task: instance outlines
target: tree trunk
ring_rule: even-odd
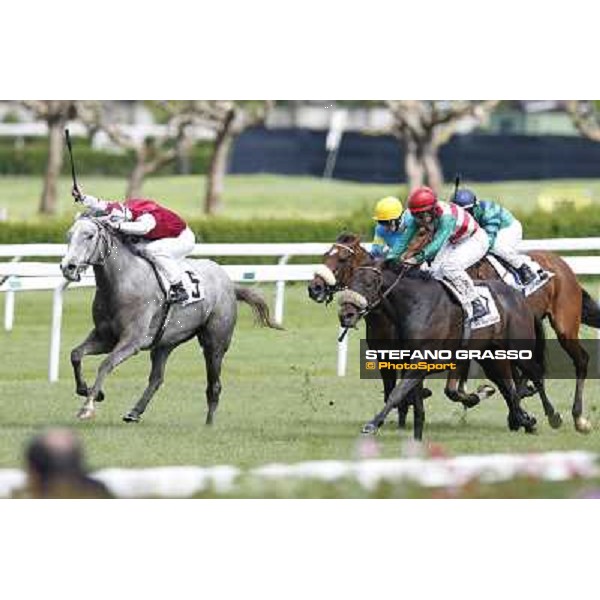
[[[56,214],[57,208],[57,182],[61,169],[63,161],[63,132],[65,121],[62,119],[56,118],[48,121],[49,137],[49,146],[47,163],[42,195],[39,207],[39,212],[43,214],[50,215]]]
[[[235,136],[231,130],[231,126],[233,119],[228,119],[218,133],[214,144],[214,148],[209,167],[206,183],[206,192],[205,196],[204,213],[208,215],[214,215],[220,207],[224,185],[224,180],[227,168],[229,153]]]
[[[435,146],[428,144],[424,149],[422,157],[427,184],[439,195],[442,191],[444,180],[443,171],[439,160],[437,148]]]
[[[405,159],[405,169],[409,190],[412,190],[424,184],[425,176],[424,166],[419,155],[419,149],[415,140],[407,140],[404,145]]]
[[[192,140],[185,136],[182,139],[178,140],[176,147],[176,164],[177,174],[182,175],[188,175],[192,172],[191,157],[191,153],[193,146]]]
[[[129,176],[125,197],[126,199],[135,198],[140,198],[143,184],[146,174],[144,155],[136,154],[136,163],[132,171]]]

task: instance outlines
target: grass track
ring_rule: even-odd
[[[393,184],[364,184],[337,180],[327,181],[318,178],[271,175],[229,175],[226,180],[222,215],[238,219],[268,218],[296,217],[300,218],[325,219],[344,216],[359,209],[369,213],[377,200],[385,195],[405,195],[405,186]],[[472,184],[480,197],[499,200],[510,209],[534,210],[539,193],[549,190],[568,190],[587,194],[596,202],[600,202],[600,180],[583,180],[523,181]],[[187,176],[153,177],[146,181],[143,194],[161,200],[187,217],[201,217],[204,176]],[[0,176],[0,206],[8,209],[10,219],[38,219],[36,212],[42,188],[42,178],[30,176]],[[120,199],[125,191],[125,180],[120,178],[82,176],[82,184],[86,192],[102,197]],[[59,212],[64,215],[74,214],[76,210],[70,195],[70,178],[62,178],[59,183]],[[447,195],[452,191],[449,183],[446,187]]]
[[[192,464],[199,465],[232,464],[248,466],[269,462],[354,457],[360,427],[379,407],[382,399],[380,382],[358,378],[358,334],[351,337],[349,376],[340,379],[334,374],[337,325],[334,305],[327,309],[309,302],[303,285],[290,285],[286,298],[286,332],[254,328],[248,307],[240,307],[241,317],[232,348],[226,357],[223,381],[224,389],[214,428],[205,428],[204,365],[194,341],[176,350],[167,367],[166,381],[138,426],[123,423],[120,416],[132,406],[144,387],[149,369],[147,352],[137,356],[118,368],[107,381],[107,401],[100,406],[95,421],[80,424],[73,418],[81,400],[74,395],[67,353],[86,335],[90,325],[91,290],[69,291],[65,303],[60,383],[50,385],[46,380],[51,300],[50,293],[30,293],[17,295],[15,328],[10,334],[0,329],[0,433],[0,467],[20,466],[21,448],[30,435],[43,426],[61,424],[75,427],[83,436],[93,468]],[[516,452],[574,449],[598,450],[600,430],[586,437],[576,434],[571,426],[570,409],[574,384],[570,381],[553,381],[548,384],[552,399],[566,421],[562,429],[554,432],[544,421],[540,404],[534,397],[524,404],[539,418],[539,434],[532,436],[508,432],[505,424],[506,412],[502,399],[494,397],[465,416],[441,395],[442,381],[431,381],[434,397],[427,402],[426,440],[442,444],[449,453]],[[378,437],[383,457],[397,457],[410,431],[399,433],[391,419]],[[587,387],[587,411],[598,428],[599,382],[590,380]],[[89,379],[100,359],[90,357],[85,364]],[[264,285],[262,290],[271,303],[274,288]],[[3,308],[4,297],[0,297],[0,312]],[[598,290],[588,285],[596,297]]]

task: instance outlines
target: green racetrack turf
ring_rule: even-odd
[[[10,334],[0,328],[0,467],[20,467],[23,443],[38,429],[48,425],[68,425],[81,432],[92,468],[173,465],[201,465],[232,464],[244,466],[315,459],[353,459],[361,425],[381,407],[381,382],[358,378],[358,341],[365,330],[351,334],[348,377],[335,376],[337,323],[335,303],[328,308],[310,302],[303,284],[287,286],[284,332],[255,328],[248,307],[240,305],[240,319],[233,345],[225,360],[221,403],[213,429],[203,426],[206,411],[204,365],[195,340],[177,349],[167,365],[166,381],[139,424],[124,424],[120,417],[134,404],[146,383],[149,367],[148,353],[139,354],[117,369],[109,378],[105,389],[107,397],[92,422],[78,423],[74,416],[82,400],[75,396],[68,357],[70,349],[83,339],[90,327],[92,290],[70,290],[65,296],[60,383],[47,383],[51,293],[37,292],[17,294],[15,328]],[[441,444],[448,453],[518,452],[575,449],[595,451],[599,448],[598,380],[588,380],[586,410],[597,429],[586,437],[574,432],[570,415],[573,381],[549,381],[551,398],[564,417],[563,429],[556,431],[549,429],[537,398],[526,399],[525,406],[538,417],[539,431],[535,436],[507,431],[505,403],[496,395],[465,415],[442,395],[442,381],[430,381],[435,396],[426,401],[425,441]],[[392,416],[377,439],[383,457],[398,457],[412,430],[398,432]],[[89,381],[100,359],[90,357],[84,364]],[[260,288],[272,306],[273,285]],[[597,297],[597,289],[589,283],[585,286]],[[4,296],[0,295],[0,311],[4,312]],[[592,330],[584,329],[587,336],[596,335]]]

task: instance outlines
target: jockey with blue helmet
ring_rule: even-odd
[[[456,205],[461,207],[470,213],[481,227],[486,231],[489,239],[489,252],[499,257],[515,269],[524,285],[528,285],[535,280],[535,276],[527,261],[527,257],[519,254],[517,249],[523,235],[521,223],[505,208],[494,202],[487,200],[479,201],[474,193],[465,187],[456,191],[452,201]]]
[[[403,207],[401,202],[397,197],[387,196],[378,201],[375,207],[373,218],[376,222],[371,250],[372,257],[381,257],[385,255],[386,251],[392,248],[396,245],[405,237],[407,228],[413,219],[409,211],[403,211]]]
[[[431,260],[431,273],[435,279],[446,281],[451,285],[469,318],[475,320],[487,315],[487,310],[478,295],[473,283],[466,270],[486,255],[488,244],[487,235],[470,214],[458,206],[439,201],[433,190],[428,187],[419,187],[409,195],[408,206],[412,219],[407,228],[405,235],[389,252],[387,260],[397,260],[416,265]],[[412,257],[408,258],[405,254],[421,227],[431,230],[433,234],[431,241]]]

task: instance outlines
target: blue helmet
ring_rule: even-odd
[[[465,209],[471,208],[477,203],[477,199],[474,193],[470,190],[466,188],[462,188],[457,191],[454,196],[452,202],[457,205]]]

